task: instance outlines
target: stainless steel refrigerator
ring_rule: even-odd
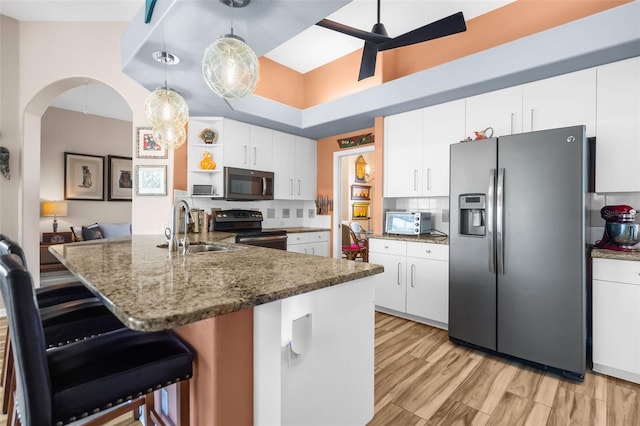
[[[450,205],[449,336],[454,341],[471,344],[553,368],[579,379],[584,377],[586,361],[585,278],[585,207],[587,142],[583,125],[455,144],[451,146],[450,166]]]

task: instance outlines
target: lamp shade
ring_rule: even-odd
[[[67,216],[68,212],[67,207],[67,201],[44,201],[41,206],[42,210],[42,217],[63,217]]]
[[[173,127],[183,127],[188,122],[189,111],[187,103],[181,95],[172,89],[166,88],[158,88],[147,97],[145,104],[145,114],[154,127],[166,126]]]
[[[206,48],[203,59],[202,66],[203,78],[211,90],[218,95],[225,98],[241,98],[253,92],[257,84],[259,73],[259,65],[257,57],[253,51],[241,38],[231,34],[227,34],[219,38]]]

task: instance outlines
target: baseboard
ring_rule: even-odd
[[[376,305],[374,310],[391,315],[400,317],[409,320],[445,330],[448,330],[448,324],[436,321],[406,313],[383,307]]]
[[[594,363],[592,368],[594,372],[596,372],[611,376],[624,380],[639,384],[640,384],[640,374],[619,369]]]

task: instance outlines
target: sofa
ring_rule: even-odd
[[[79,227],[77,226],[71,226],[72,235],[72,239],[74,242],[108,238],[112,238],[128,236],[132,235],[130,223],[95,223],[93,224]]]

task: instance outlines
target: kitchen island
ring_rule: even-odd
[[[365,424],[373,415],[374,288],[370,276],[383,272],[383,267],[376,265],[226,243],[231,235],[220,233],[188,235],[191,242],[214,242],[225,250],[181,255],[156,246],[162,242],[161,236],[140,236],[52,246],[49,250],[98,297],[129,328],[145,331],[173,329],[197,351],[197,357],[191,389],[191,425],[294,424]]]

